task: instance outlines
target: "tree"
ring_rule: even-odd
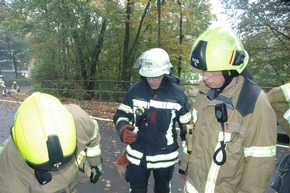
[[[223,1],[223,5],[227,8],[227,12],[232,20],[230,21],[239,21],[237,22],[231,22],[236,26],[234,26],[244,41],[244,47],[249,52],[250,58],[249,67],[255,78],[256,82],[264,86],[277,86],[290,81],[289,72],[289,64],[290,58],[289,51],[290,45],[289,28],[290,26],[289,3],[278,0],[268,0],[242,1],[234,0],[232,1]]]

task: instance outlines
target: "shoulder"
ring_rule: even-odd
[[[260,87],[249,79],[245,78],[240,92],[236,108],[241,114],[242,116],[246,116],[249,114],[253,113],[254,109],[256,105],[256,102],[261,92],[261,90],[263,94],[261,95],[265,95],[265,94]]]
[[[147,84],[145,79],[142,79],[138,81],[131,85],[131,86],[128,90],[128,92],[133,92],[137,91],[142,88],[144,89],[145,88]]]
[[[72,115],[74,120],[77,132],[78,135],[79,135],[84,132],[86,135],[91,136],[93,133],[95,129],[95,124],[90,117],[90,115],[84,110],[79,106],[75,104],[66,104],[65,106],[69,111]],[[80,136],[76,136],[78,137]]]

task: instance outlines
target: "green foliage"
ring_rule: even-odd
[[[156,1],[142,0],[143,1],[119,1],[115,0],[111,1],[102,0],[98,1],[92,0],[52,0],[48,1],[30,0],[25,1],[11,0],[3,1],[2,7],[6,10],[4,17],[1,13],[0,18],[5,18],[5,22],[1,25],[10,31],[17,32],[17,37],[23,37],[30,45],[29,49],[23,49],[24,52],[29,53],[30,58],[30,62],[33,66],[31,76],[33,83],[40,85],[42,80],[84,80],[83,86],[91,90],[94,86],[87,83],[91,80],[100,80],[105,79],[118,80],[122,80],[122,73],[128,73],[129,80],[135,80],[139,79],[138,70],[133,68],[133,63],[143,51],[158,46],[157,40],[158,38],[157,6]],[[191,0],[173,1],[162,1],[161,8],[161,21],[160,25],[161,31],[161,47],[168,51],[173,65],[177,69],[178,65],[184,72],[191,71],[189,63],[189,54],[193,40],[204,30],[209,26],[211,18],[210,7],[208,1]],[[126,2],[129,2],[132,10],[129,21],[125,20]],[[125,22],[129,22],[130,24],[128,41],[124,41],[125,35]],[[128,54],[129,57],[126,65],[124,65],[124,57]],[[126,43],[129,49],[128,52],[123,51]],[[182,15],[182,34],[180,33],[181,17]],[[145,12],[145,7],[148,3],[148,12]],[[141,19],[144,15],[144,22],[141,24]],[[180,36],[184,37],[180,43]],[[173,72],[177,74],[176,70]]]
[[[223,1],[223,2],[227,9],[227,13],[230,13],[231,20],[243,40],[245,49],[249,52],[250,58],[249,67],[254,76],[257,83],[263,86],[278,86],[290,81],[289,73],[290,75],[289,64],[290,59],[289,50],[290,46],[289,25],[290,25],[289,4],[280,0],[268,0],[242,1],[234,0],[232,1]],[[238,22],[233,22],[234,21],[240,21]]]

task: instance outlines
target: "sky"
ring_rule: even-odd
[[[219,0],[210,0],[211,5],[212,3],[212,8],[211,12],[217,14],[218,21],[213,24],[217,23],[220,23],[224,25],[229,25],[226,22],[226,15],[222,14],[221,11],[221,5]]]

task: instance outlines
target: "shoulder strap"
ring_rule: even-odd
[[[244,117],[253,112],[256,102],[257,99],[262,89],[257,85],[250,80],[246,78],[241,91],[237,104],[236,108],[241,114]]]

